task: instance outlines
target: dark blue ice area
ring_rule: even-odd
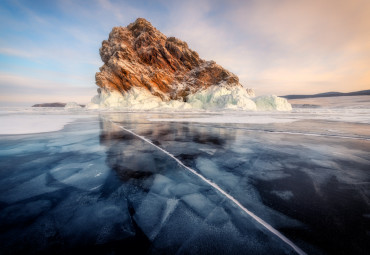
[[[207,178],[216,183],[250,210],[287,236],[291,240],[309,254],[368,254],[370,247],[370,129],[368,124],[349,123],[311,120],[289,123],[261,125],[253,124],[209,124],[169,122],[149,122],[132,114],[129,118],[114,114],[109,118],[119,125],[147,138]]]
[[[80,120],[67,126],[61,131],[28,135],[0,136],[0,254],[70,254],[74,253],[117,254],[295,254],[292,248],[268,231],[223,195],[193,174],[187,171],[169,156],[155,147],[122,129],[111,120],[121,125],[120,120],[131,123],[129,127],[146,135],[161,147],[173,152],[185,163],[217,182],[224,180],[220,185],[239,198],[247,196],[243,202],[249,205],[256,201],[256,214],[266,209],[272,212],[278,211],[262,204],[255,186],[247,184],[238,188],[248,177],[239,169],[235,169],[235,176],[242,176],[241,180],[235,180],[230,170],[213,157],[221,150],[224,158],[229,160],[236,154],[235,161],[242,155],[235,153],[222,134],[216,135],[210,130],[210,137],[204,136],[189,125],[181,138],[177,130],[167,130],[171,126],[143,121],[143,115],[121,114],[107,115]],[[303,223],[280,213],[282,220],[289,219],[285,226],[300,227]],[[274,219],[275,214],[266,212],[261,215]],[[184,127],[181,123],[173,128]],[[230,166],[239,165],[230,161]]]

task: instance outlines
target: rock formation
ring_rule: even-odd
[[[211,86],[222,86],[232,88],[244,89],[237,76],[218,65],[213,61],[206,61],[200,58],[197,52],[190,49],[186,43],[174,37],[167,37],[150,24],[151,23],[142,18],[138,18],[135,22],[130,24],[126,27],[114,27],[109,35],[108,40],[104,40],[100,49],[100,55],[104,64],[96,74],[96,84],[100,87],[97,92],[119,92],[123,95],[134,87],[144,89],[164,101],[177,100],[186,102],[189,95],[208,88]],[[254,95],[253,90],[246,90],[247,94]]]
[[[114,27],[109,35],[108,40],[104,40],[100,49],[100,55],[104,64],[96,74],[96,83],[99,87],[98,93],[85,108],[90,109],[112,108],[130,110],[193,110],[292,110],[291,105],[284,99],[273,96],[266,96],[255,98],[253,90],[244,88],[239,82],[238,77],[214,62],[201,59],[197,53],[189,48],[187,43],[173,37],[167,37],[159,31],[143,18],[139,18],[134,22],[125,27]]]

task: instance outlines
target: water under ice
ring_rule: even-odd
[[[355,118],[331,120],[316,116],[310,110],[304,119],[301,112],[268,114],[247,113],[238,117],[247,119],[259,116],[269,120],[233,123],[212,123],[211,119],[226,113],[189,113],[185,114],[157,113],[103,113],[82,118],[68,124],[61,131],[33,134],[0,136],[0,240],[2,253],[57,253],[88,252],[106,254],[123,253],[135,248],[137,254],[149,253],[232,254],[297,254],[294,249],[244,211],[230,197],[278,231],[294,244],[308,254],[365,254],[369,251],[370,179],[370,133],[366,115],[361,112],[363,124]],[[212,182],[229,196],[203,180],[200,176]],[[194,170],[197,174],[187,171],[179,162]],[[202,117],[208,121],[196,121]]]

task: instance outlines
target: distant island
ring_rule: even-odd
[[[349,96],[355,96],[370,95],[370,90],[364,90],[360,91],[346,93],[336,92],[328,92],[310,95],[290,95],[280,96],[287,99],[298,99],[311,98],[326,97],[330,97]]]
[[[54,103],[45,103],[39,104],[35,104],[31,107],[65,107],[66,103],[61,103],[58,102]]]
[[[68,104],[66,103],[54,102],[56,103],[45,103],[39,104],[35,104],[31,107],[64,107]],[[85,107],[85,105],[78,104],[80,105],[78,106]]]

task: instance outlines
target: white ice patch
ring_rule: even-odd
[[[102,91],[100,95],[94,97],[91,101],[85,108],[92,109],[108,108],[119,109],[132,109],[141,110],[154,109],[159,107],[162,101],[159,97],[154,96],[148,91],[144,89],[138,88],[133,88],[124,94],[117,91],[110,92]]]
[[[64,108],[67,109],[80,109],[83,107],[75,102],[68,102],[65,106]]]
[[[270,110],[287,111],[291,110],[291,106],[285,99],[274,96],[269,96],[259,97],[255,99],[251,99],[251,95],[245,88],[238,86],[232,87],[228,87],[221,85],[212,86],[204,90],[192,94],[187,97],[187,102],[177,101],[179,100],[162,101],[159,97],[152,95],[147,89],[133,87],[128,91],[123,94],[117,91],[109,92],[102,90],[101,94],[94,97],[86,107],[88,109],[109,109],[132,110],[164,110],[171,111],[194,110],[218,110],[222,109],[227,110],[246,110],[250,111],[263,110],[263,111]],[[261,110],[257,107],[261,104]],[[253,100],[257,100],[257,105]]]
[[[258,110],[263,111],[269,111],[273,110],[284,111],[291,111],[292,107],[290,103],[284,98],[278,97],[275,95],[269,95],[267,96],[260,96],[253,99],[256,105]]]
[[[33,114],[31,115],[0,115],[0,134],[26,134],[48,132],[57,131],[62,129],[65,125],[79,118],[82,118],[83,116],[49,115],[39,115]]]
[[[190,95],[187,99],[188,103],[195,109],[222,109],[245,110],[257,110],[256,105],[251,99],[246,89],[242,87],[227,88],[223,86],[211,86],[209,88]]]

